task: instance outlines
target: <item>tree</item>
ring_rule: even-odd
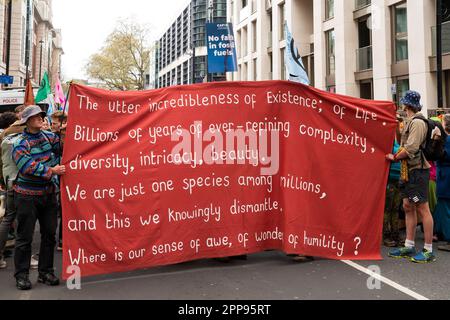
[[[103,48],[97,53],[91,56],[86,67],[87,74],[92,78],[97,79],[105,83],[107,87],[113,90],[143,90],[145,86],[145,76],[149,69],[150,59],[150,50],[146,43],[149,32],[147,28],[129,20],[124,20],[119,22],[115,30],[109,35]]]

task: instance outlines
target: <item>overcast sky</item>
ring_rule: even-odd
[[[107,37],[113,30],[118,19],[125,18],[132,18],[148,25],[152,31],[152,40],[159,38],[188,4],[191,0],[75,0],[53,0],[53,26],[62,30],[63,45],[62,68],[63,77],[65,81],[73,79],[86,79],[87,77],[84,71],[84,67],[89,57],[102,48]]]

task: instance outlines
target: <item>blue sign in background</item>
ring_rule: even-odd
[[[208,73],[220,73],[237,71],[237,65],[235,41],[233,31],[232,23],[207,23],[206,26],[207,46],[208,52]]]
[[[5,75],[0,75],[0,83],[7,84],[13,84],[13,76]]]

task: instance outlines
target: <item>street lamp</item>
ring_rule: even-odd
[[[43,45],[44,41],[42,40],[39,41],[40,45],[40,57],[39,74],[39,86],[41,83],[42,74],[41,76],[42,69],[42,57]]]

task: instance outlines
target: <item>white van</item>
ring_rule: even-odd
[[[0,113],[9,111],[13,112],[16,107],[23,105],[25,97],[25,87],[21,87],[19,88],[14,88],[2,90],[0,92]],[[46,100],[45,100],[38,104],[44,112],[48,110],[48,104]],[[34,97],[36,95],[39,88],[33,88]]]

